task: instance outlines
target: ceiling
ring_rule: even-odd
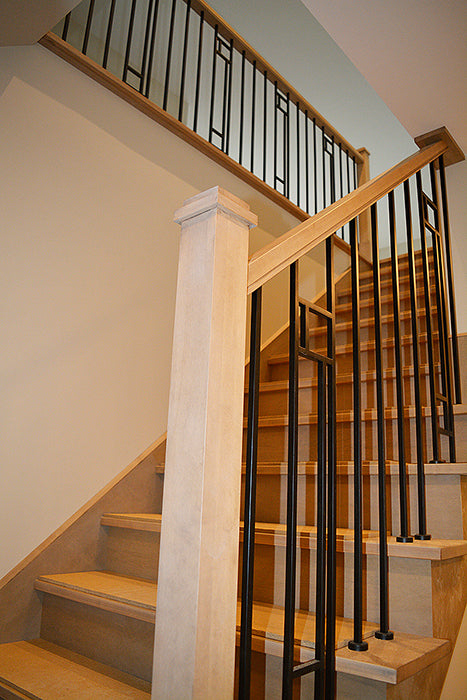
[[[81,0],[0,0],[0,46],[34,44],[48,31],[64,17]]]
[[[301,0],[359,70],[411,135],[414,137],[445,125],[466,154],[467,150],[467,1],[462,0]]]

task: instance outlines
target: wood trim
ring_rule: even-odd
[[[214,161],[301,221],[307,220],[310,216],[287,198],[209,142],[118,78],[114,76],[108,71],[54,34],[49,32],[38,42],[43,46],[79,70],[159,124]]]
[[[416,137],[414,140],[416,144],[420,149],[442,140],[447,146],[447,150],[444,155],[445,167],[465,160],[465,156],[461,148],[454,139],[446,127],[443,126],[436,129]]]
[[[95,505],[131,472],[136,468],[156,450],[162,446],[166,439],[166,432],[160,438],[153,443],[140,455],[123,470],[68,519],[56,530],[39,545],[25,558],[0,580],[0,590],[25,569],[31,562],[42,554],[46,549]]]
[[[214,10],[203,0],[192,0],[191,6],[199,15],[203,10],[205,21],[212,27],[218,26],[223,37],[228,41],[233,41],[234,48],[240,52],[245,51],[245,57],[252,63],[256,60],[256,67],[261,72],[267,71],[269,77],[273,83],[277,82],[278,88],[285,94],[289,93],[291,102],[299,101],[302,112],[307,111],[312,120],[314,117],[319,128],[323,127],[328,135],[333,136],[336,144],[340,144],[355,160],[357,167],[362,161],[362,157],[357,149],[356,149],[284,78],[263,58]]]
[[[420,169],[448,150],[446,143],[440,141],[424,148],[363,185],[301,224],[295,227],[253,255],[249,261],[248,284],[248,293],[252,292],[327,238],[353,218],[357,216]]]

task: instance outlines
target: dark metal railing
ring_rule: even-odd
[[[357,187],[357,166],[362,163],[362,156],[335,130],[260,56],[202,0],[84,0],[55,28],[63,39],[109,71],[225,153],[311,216]],[[340,236],[348,238],[348,233],[343,227]]]
[[[359,230],[367,219],[353,218],[349,223],[351,257],[348,274],[351,294],[353,383],[353,434],[348,454],[342,450],[337,454],[336,401],[336,326],[340,306],[336,306],[333,252],[334,236],[326,238],[326,284],[323,307],[299,297],[299,260],[290,266],[289,377],[286,566],[284,616],[282,698],[292,698],[294,680],[314,671],[314,700],[336,698],[336,604],[337,460],[353,462],[353,544],[353,637],[347,644],[351,650],[364,653],[369,647],[365,626],[363,526],[368,505],[364,497],[364,463],[375,458],[362,438],[362,424],[366,417],[361,385],[363,353],[374,353],[376,403],[371,416],[377,426],[377,462],[379,553],[379,627],[374,636],[389,642],[396,634],[390,630],[388,540],[392,515],[388,513],[387,486],[387,458],[397,462],[399,519],[394,540],[409,545],[415,539],[428,540],[425,491],[425,464],[430,457],[440,462],[443,437],[448,439],[450,460],[455,460],[454,440],[453,397],[460,401],[458,357],[448,209],[443,156],[398,186],[369,208],[369,232]],[[299,459],[317,462],[316,491],[316,545],[315,658],[304,663],[297,662],[295,631],[297,576],[297,526],[299,435],[299,357],[317,363],[317,391],[313,409],[317,416],[317,433],[308,453]],[[258,449],[260,288],[253,293],[248,412],[247,466],[245,501],[239,698],[249,698],[254,562],[256,459]],[[374,334],[364,345],[361,340],[362,274],[371,285]],[[408,465],[411,461],[416,463],[417,517],[410,517]],[[371,238],[372,272],[361,271],[359,248],[363,234]],[[326,323],[324,349],[313,347],[314,316]],[[388,409],[385,397],[385,380],[394,381],[396,406]],[[395,421],[397,438],[394,443],[387,421]],[[428,391],[422,392],[421,370],[428,379]],[[390,293],[382,296],[382,271],[385,286],[390,285]],[[437,168],[441,178],[441,202],[438,193]],[[383,301],[391,310],[383,315]],[[413,419],[414,437],[408,427]],[[449,331],[452,335],[452,351],[449,344]],[[431,435],[431,455],[427,446]],[[402,279],[407,287],[401,292]],[[411,206],[415,197],[418,207]]]

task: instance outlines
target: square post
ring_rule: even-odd
[[[174,218],[182,226],[177,289],[159,567],[152,699],[183,700],[190,698],[228,700],[233,698],[236,631],[239,528],[247,292],[248,232],[258,221],[245,203],[220,188],[215,187],[186,201]]]

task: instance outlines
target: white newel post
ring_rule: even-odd
[[[228,700],[233,698],[236,621],[244,375],[248,248],[248,232],[258,222],[245,203],[217,186],[186,201],[174,218],[182,226],[177,289],[159,567],[152,698],[159,700]]]

